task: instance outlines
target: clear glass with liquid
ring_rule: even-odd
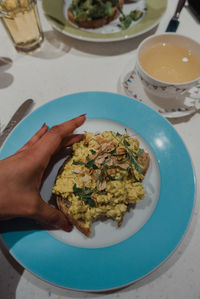
[[[36,0],[0,0],[0,16],[3,23],[16,49],[23,52],[28,53],[32,52],[38,49],[41,45],[43,41],[43,35],[40,24],[36,2]]]

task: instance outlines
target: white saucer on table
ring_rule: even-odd
[[[194,113],[200,109],[200,86],[195,87],[190,90],[186,95],[182,95],[179,99],[170,98],[168,99],[154,96],[147,91],[142,84],[135,70],[126,70],[124,74],[122,75],[120,80],[121,88],[122,93],[143,103],[149,106],[167,118],[177,118],[186,116]]]

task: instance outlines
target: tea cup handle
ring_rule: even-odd
[[[188,93],[188,105],[194,105],[192,106],[196,108],[196,110],[200,110],[200,83],[199,81],[199,85],[195,87],[191,88],[190,92],[189,90]]]

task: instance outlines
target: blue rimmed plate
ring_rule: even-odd
[[[112,224],[106,223],[109,233],[105,232],[105,227],[99,228],[101,224],[95,226],[92,238],[88,241],[75,230],[71,233],[63,235],[55,232],[49,232],[40,228],[34,223],[23,219],[2,226],[4,230],[2,237],[10,252],[24,267],[42,279],[59,286],[77,290],[92,291],[105,291],[125,286],[143,277],[159,266],[175,249],[183,237],[191,218],[195,199],[195,184],[193,168],[186,148],[180,137],[169,123],[164,118],[147,106],[139,102],[124,96],[105,92],[87,92],[68,95],[50,102],[34,111],[20,123],[6,141],[0,155],[1,159],[13,153],[23,145],[41,126],[45,122],[50,126],[57,124],[86,112],[88,120],[84,128],[96,131],[101,131],[107,128],[119,131],[127,127],[131,134],[136,134],[145,149],[150,152],[151,160],[151,166],[144,183],[147,188],[146,204],[141,205],[128,215],[123,227],[112,236],[111,230],[116,231]],[[50,172],[44,183],[42,192],[44,196],[50,197],[50,186],[55,175]],[[132,219],[137,218],[138,212],[143,217],[142,221],[136,220],[132,223]],[[100,240],[104,236],[102,229],[105,233],[105,242]]]

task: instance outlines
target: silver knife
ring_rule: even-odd
[[[22,104],[14,114],[9,122],[5,128],[0,135],[0,148],[7,137],[14,128],[28,113],[32,107],[34,103],[35,102],[31,99],[28,99]]]
[[[186,0],[179,0],[177,5],[176,10],[166,29],[166,32],[176,32],[179,25],[179,18],[181,11],[185,4]]]

